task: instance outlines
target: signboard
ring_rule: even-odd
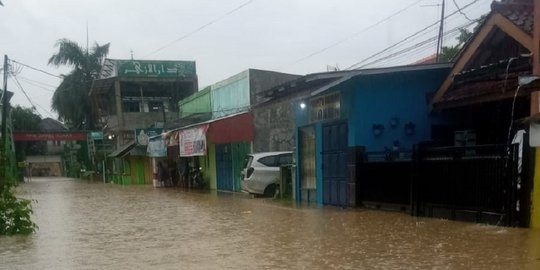
[[[195,65],[195,61],[157,61],[135,60],[118,60],[117,72],[119,77],[143,77],[166,78],[190,78],[196,76]]]
[[[103,132],[99,131],[97,132],[90,132],[90,138],[94,140],[103,140],[104,137]]]
[[[142,145],[148,145],[150,137],[151,138],[162,134],[163,129],[159,128],[147,128],[145,129],[135,129],[135,140],[137,144]]]
[[[86,141],[87,137],[86,133],[26,133],[28,132],[20,133],[15,133],[14,131],[13,136],[15,141]]]
[[[159,137],[160,138],[150,140],[148,143],[147,150],[147,156],[152,157],[166,157],[167,155],[167,151],[166,142],[163,138]]]
[[[193,156],[202,156],[206,155],[206,133],[208,129],[208,125],[204,125],[188,129],[182,130],[179,133],[179,138],[180,156],[186,157]]]

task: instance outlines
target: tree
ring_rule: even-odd
[[[93,80],[97,78],[104,60],[108,53],[110,44],[100,45],[96,42],[93,47],[89,49],[84,49],[75,42],[67,39],[59,39],[55,46],[59,50],[51,56],[48,63],[57,67],[62,66],[68,66],[74,68],[69,74],[65,75],[62,82],[58,87],[55,92],[52,99],[52,109],[58,113],[60,120],[63,120],[72,130],[93,129],[90,101],[88,96]]]
[[[29,108],[25,108],[20,106],[15,106],[11,111],[13,129],[15,132],[19,132],[40,131],[40,127],[41,117],[35,113],[33,109]],[[34,155],[40,155],[45,153],[46,149],[45,142],[39,142],[15,141],[15,152],[17,161],[21,161],[25,160],[27,154]]]
[[[439,56],[439,62],[452,62],[459,52],[464,44],[465,44],[472,35],[473,33],[468,30],[469,29],[463,28],[459,29],[460,33],[460,35],[456,38],[458,42],[458,44],[453,46],[443,46],[441,52]]]
[[[471,33],[467,28],[463,28],[459,29],[460,35],[455,39],[459,42],[453,46],[443,46],[441,52],[439,56],[439,62],[449,62],[453,61],[463,46],[473,35],[473,33],[477,32],[485,19],[487,18],[487,13],[481,16],[476,20],[476,24]]]

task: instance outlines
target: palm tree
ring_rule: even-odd
[[[92,129],[93,125],[90,103],[88,96],[93,80],[97,78],[104,60],[108,53],[110,44],[100,45],[96,42],[90,50],[83,48],[75,42],[67,39],[59,39],[55,45],[58,49],[57,53],[53,54],[49,60],[48,63],[57,67],[62,66],[68,66],[74,68],[69,74],[65,75],[62,82],[57,88],[52,99],[52,109],[58,113],[60,120],[65,121],[67,125],[74,129]]]

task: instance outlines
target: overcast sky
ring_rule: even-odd
[[[440,16],[440,7],[427,5],[439,4],[441,0],[221,0],[96,0],[92,1],[72,0],[2,0],[4,7],[0,7],[0,55],[8,54],[9,58],[55,74],[67,73],[70,69],[48,66],[47,61],[55,51],[54,43],[61,38],[67,38],[86,46],[86,26],[88,22],[90,43],[111,43],[109,58],[130,59],[132,50],[135,59],[196,60],[200,88],[217,82],[249,68],[256,68],[298,74],[326,71],[328,65],[344,69],[376,53],[437,21]],[[57,78],[24,67],[17,76],[42,117],[57,116],[50,108],[50,102],[54,89],[61,82]],[[373,64],[368,67],[373,67],[408,64],[434,53],[437,45],[432,41],[419,48]],[[475,3],[462,11],[468,17],[473,20],[488,12],[491,0],[455,0],[458,6],[463,7],[470,3]],[[380,55],[380,57],[400,51],[435,36],[438,26],[434,27],[390,51]],[[12,103],[30,107],[30,102],[12,80],[8,80],[8,90],[15,92]],[[464,15],[457,13],[446,20],[445,29],[450,30],[468,22]],[[446,0],[446,13],[450,14],[457,10],[452,0]],[[402,12],[367,30],[363,30],[401,10]],[[444,44],[454,44],[455,35],[449,34]],[[177,42],[172,42],[190,33],[187,37]],[[211,22],[213,23],[198,31],[194,31]],[[159,51],[154,51],[171,44]]]

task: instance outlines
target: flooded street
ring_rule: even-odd
[[[404,214],[357,209],[343,210],[332,207],[293,207],[263,199],[251,199],[240,195],[191,193],[173,189],[156,189],[146,186],[120,186],[59,178],[42,178],[18,187],[20,196],[34,200],[34,220],[40,227],[38,232],[30,236],[0,237],[0,269],[416,269],[540,269],[540,232],[527,229],[507,228],[431,219],[415,218]]]

